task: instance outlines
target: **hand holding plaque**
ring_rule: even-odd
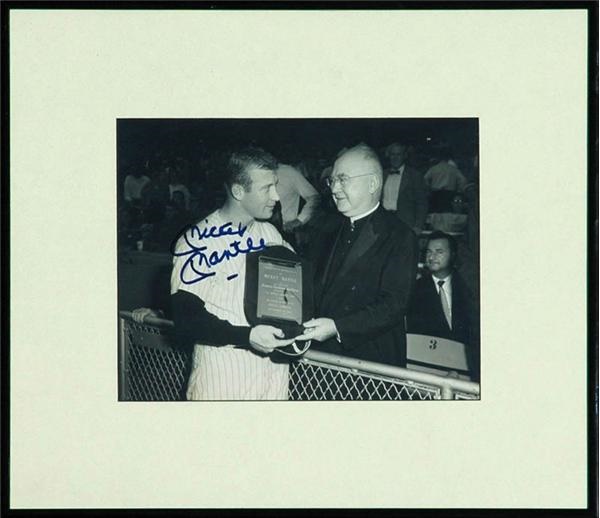
[[[259,324],[253,327],[251,330],[249,338],[250,346],[257,352],[264,354],[270,354],[277,348],[289,346],[293,344],[294,338],[286,339],[283,338],[283,331],[272,326]]]
[[[288,339],[301,335],[304,330],[302,323],[312,317],[313,307],[312,286],[310,264],[285,247],[277,246],[246,255],[246,279],[244,299],[244,307],[247,320],[252,325],[266,324],[282,330],[284,337]],[[303,354],[308,348],[309,342],[298,341],[288,346],[275,349],[281,353],[296,356]]]
[[[335,321],[329,318],[316,318],[308,321],[303,324],[304,328],[304,331],[301,336],[295,337],[299,340],[314,340],[322,342],[338,335],[338,331],[335,324]]]

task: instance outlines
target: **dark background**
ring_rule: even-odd
[[[145,160],[159,155],[172,157],[180,156],[194,164],[223,154],[233,147],[251,143],[261,146],[275,155],[281,162],[293,162],[297,160],[322,158],[331,162],[340,149],[364,142],[379,151],[391,142],[398,141],[414,147],[416,166],[425,165],[424,159],[433,158],[441,145],[449,145],[455,160],[465,175],[472,176],[471,166],[466,167],[465,163],[478,153],[478,120],[473,118],[438,118],[406,119],[133,119],[121,119],[117,124],[118,169],[121,173],[129,167],[135,167]]]

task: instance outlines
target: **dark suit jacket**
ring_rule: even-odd
[[[427,191],[423,179],[423,175],[417,170],[405,164],[399,189],[397,203],[397,208],[394,214],[407,225],[412,228],[417,227],[423,229],[428,210],[427,201]],[[389,169],[384,171],[384,186],[389,174]]]
[[[467,358],[471,372],[477,377],[479,360],[478,353],[479,347],[478,326],[473,298],[471,293],[458,273],[455,270],[452,274],[452,330],[448,325],[444,315],[439,295],[430,274],[423,275],[415,284],[407,315],[407,332],[412,333],[436,336],[462,342],[467,346]]]
[[[314,267],[314,288],[316,316],[333,318],[341,338],[341,343],[334,337],[322,343],[313,341],[312,348],[361,359],[401,366],[406,364],[406,339],[404,325],[404,317],[416,275],[418,249],[415,235],[411,230],[380,206],[361,228],[359,236],[345,258],[338,271],[329,273],[333,252],[343,224],[348,219],[337,214],[321,226],[321,231],[313,243],[311,257]]]

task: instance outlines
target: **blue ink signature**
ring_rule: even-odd
[[[191,243],[189,239],[203,240],[225,236],[236,236],[243,237],[247,227],[239,224],[237,228],[233,227],[232,223],[228,222],[220,226],[212,226],[201,229],[196,225],[190,228],[189,232],[184,232],[183,237],[189,249],[177,252],[173,249],[173,255],[179,257],[189,255],[180,271],[180,281],[185,284],[193,284],[215,275],[217,272],[207,272],[202,270],[203,267],[210,268],[239,255],[266,249],[266,243],[262,237],[257,245],[251,236],[246,237],[244,246],[240,240],[235,239],[229,243],[229,248],[221,251],[214,251],[208,255],[204,253],[208,246],[197,246]],[[183,274],[191,269],[193,279],[185,279]],[[227,277],[227,280],[231,280],[239,275],[234,274]]]

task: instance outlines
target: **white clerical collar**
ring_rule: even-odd
[[[366,212],[356,216],[351,216],[350,219],[351,223],[353,223],[369,215],[375,211],[377,210],[380,205],[379,201],[374,207]]]

